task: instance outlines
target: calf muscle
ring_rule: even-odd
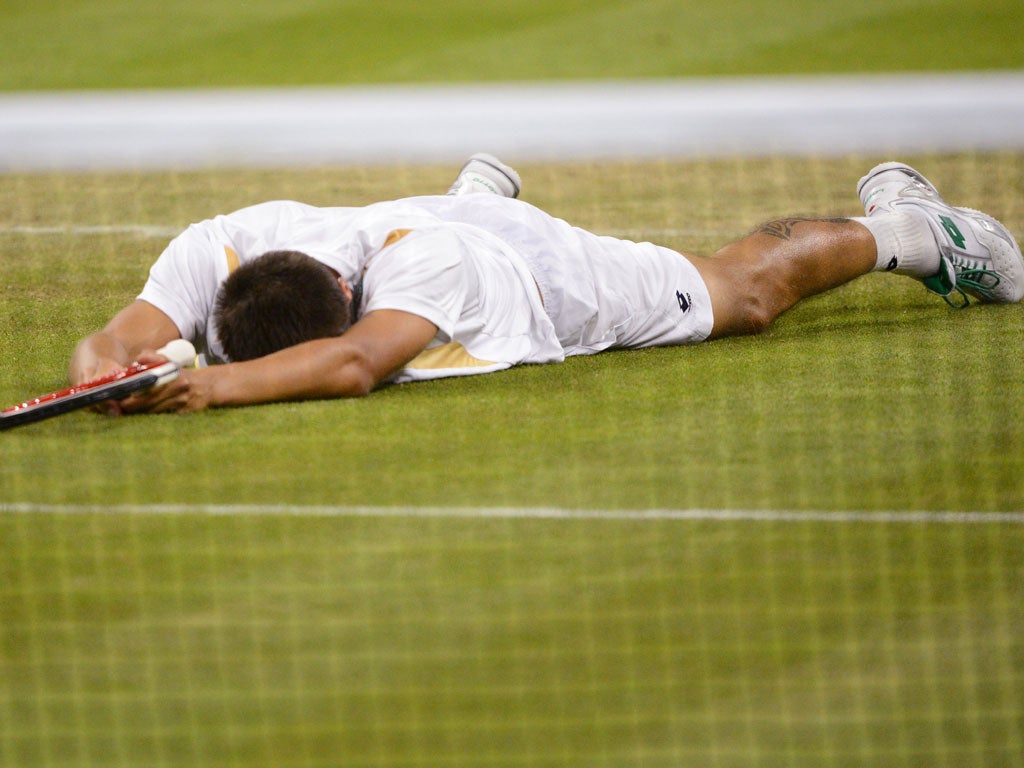
[[[869,231],[859,223],[848,219],[819,219],[785,218],[768,222],[749,235],[724,247],[710,258],[690,257],[707,284],[715,318],[711,338],[762,332],[780,315],[801,300],[842,285],[870,271],[875,263],[875,242]]]

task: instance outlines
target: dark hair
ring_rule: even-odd
[[[295,251],[270,251],[237,268],[220,287],[214,306],[214,321],[220,341],[230,361],[243,361],[265,356],[281,349],[314,339],[341,335],[350,325],[350,304],[332,271],[306,254]]]

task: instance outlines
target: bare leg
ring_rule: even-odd
[[[687,257],[693,262],[707,284],[714,314],[714,325],[710,338],[756,333],[765,329],[780,315],[801,300],[839,286],[871,271],[876,263],[876,243],[871,233],[860,223],[846,219],[780,219],[766,224],[750,235],[724,247],[711,257]]]

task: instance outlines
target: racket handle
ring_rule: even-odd
[[[196,360],[196,351],[193,345],[189,341],[179,338],[172,341],[157,350],[157,354],[162,355],[172,362],[176,363],[181,368],[185,368],[194,367]]]

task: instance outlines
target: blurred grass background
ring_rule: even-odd
[[[256,0],[242,4],[193,0],[170,0],[157,4],[136,0],[42,0],[30,4],[6,0],[0,4],[0,90],[454,82],[848,72],[933,71],[1018,68],[1024,65],[1024,13],[1018,0],[871,0],[842,4],[797,0],[724,0],[711,4],[694,0],[380,0]]]

